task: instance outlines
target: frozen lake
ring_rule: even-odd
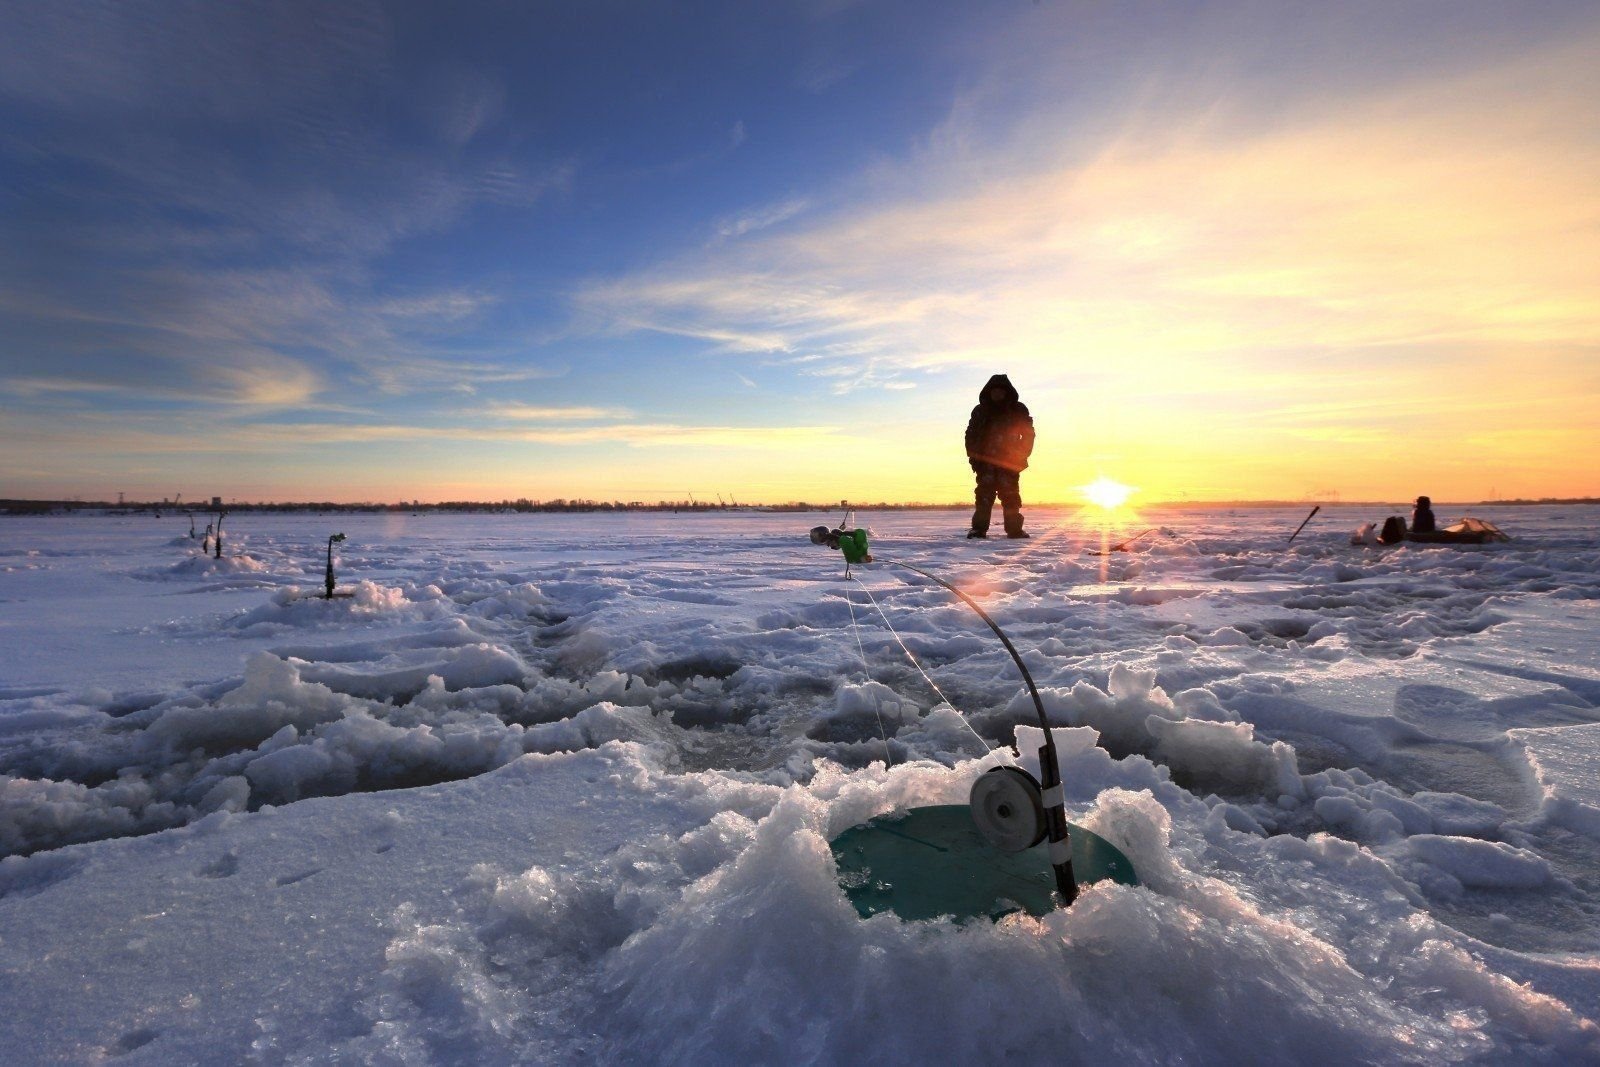
[[[918,575],[876,562],[845,582],[841,556],[806,540],[825,514],[229,515],[224,559],[201,557],[181,516],[0,518],[0,921],[0,1060],[33,1061],[500,1062],[826,1062],[1115,1056],[1138,1061],[1600,1061],[1600,507],[1478,508],[1516,540],[1489,546],[1352,547],[1349,530],[1382,514],[1335,506],[1286,546],[1305,509],[1156,510],[1107,528],[1092,513],[1029,511],[1030,541],[965,542],[961,511],[860,512],[878,558],[926,567],[983,602],[1023,653],[1059,733],[1069,815],[1125,846],[1147,884],[1090,889],[1070,911],[975,926],[857,919],[834,883],[827,836],[907,804],[963,802],[973,777],[1030,735],[1034,712],[1006,651],[968,609]],[[326,537],[337,531],[341,600],[320,600]],[[1092,553],[1152,528],[1128,553]]]

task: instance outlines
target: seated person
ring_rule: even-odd
[[[1435,516],[1431,508],[1431,502],[1429,496],[1419,496],[1416,500],[1410,527],[1411,532],[1430,533],[1435,532],[1436,528]]]

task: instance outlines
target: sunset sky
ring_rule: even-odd
[[[1024,498],[1063,501],[1101,475],[1138,487],[1138,499],[1382,499],[1600,495],[1600,4],[1587,3],[1123,3],[777,0],[770,3],[0,3],[0,497],[331,499],[665,498],[959,500],[971,493],[961,429],[985,379],[1007,372],[1034,413],[1039,439]]]

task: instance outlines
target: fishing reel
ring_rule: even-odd
[[[837,529],[821,525],[811,528],[809,536],[812,543],[841,551],[846,559],[846,577],[850,576],[850,567],[856,564],[873,562],[870,552],[867,531],[859,528],[851,528],[854,515],[851,511]]]
[[[969,796],[972,817],[979,835],[986,843],[1004,852],[1020,852],[1035,846],[1046,838],[1048,830],[1042,787],[1033,776],[1018,766],[994,767],[974,780]]]
[[[1046,842],[1050,864],[1053,869],[1059,894],[1068,905],[1077,897],[1078,886],[1073,867],[1073,850],[1064,808],[1064,790],[1057,777],[1045,786],[1019,766],[995,767],[976,778],[969,795],[969,807],[978,836],[992,847],[1004,852],[1019,853]],[[1049,776],[1054,767],[1054,754],[1050,747],[1040,749],[1041,766]]]
[[[813,544],[826,546],[837,550],[840,546],[840,537],[845,532],[842,528],[834,529],[823,524],[812,528],[809,534],[809,538]]]

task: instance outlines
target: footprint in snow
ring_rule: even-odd
[[[145,1046],[160,1036],[160,1031],[149,1028],[137,1028],[122,1035],[107,1051],[113,1057],[125,1055]]]
[[[323,868],[314,868],[297,874],[280,876],[275,879],[273,883],[276,887],[284,887],[298,883],[320,873]]]
[[[231,852],[227,852],[195,871],[197,876],[214,879],[230,877],[237,873],[239,866],[238,856]]]

